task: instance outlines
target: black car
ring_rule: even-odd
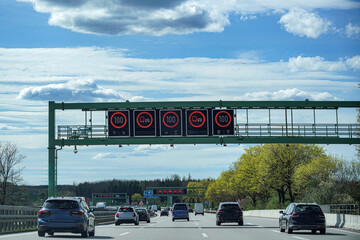
[[[147,221],[145,222],[150,223],[150,215],[146,209],[144,208],[139,208],[135,209],[135,210],[139,217],[139,221]]]
[[[280,211],[279,226],[281,232],[285,232],[285,229],[288,233],[292,233],[294,229],[295,230],[311,230],[314,234],[318,229],[320,232],[320,234],[325,234],[326,230],[326,223],[325,216],[321,209],[319,205],[315,203],[292,203],[288,205],[285,211]]]
[[[63,232],[80,233],[82,237],[93,236],[95,235],[95,216],[90,210],[86,203],[84,198],[70,197],[58,197],[47,199],[38,214],[38,236],[44,237],[46,232],[47,233],[52,236],[53,236],[55,232]]]
[[[218,210],[216,213],[216,225],[220,226],[222,222],[223,223],[230,222],[235,222],[239,224],[237,225],[242,225],[244,224],[243,219],[243,213],[239,203],[237,202],[221,202],[219,205]]]
[[[160,215],[161,216],[169,216],[169,212],[168,208],[164,208],[166,209],[162,209]]]

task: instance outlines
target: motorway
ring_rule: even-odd
[[[96,226],[96,232],[94,237],[90,237],[87,239],[102,239],[135,240],[139,239],[154,240],[164,239],[179,240],[208,240],[212,239],[221,240],[312,240],[356,240],[360,240],[360,232],[351,231],[343,229],[333,228],[328,228],[325,236],[318,233],[312,235],[310,231],[295,231],[291,234],[284,233],[280,233],[277,219],[250,217],[244,217],[244,226],[238,226],[237,224],[227,223],[220,226],[215,225],[215,214],[196,215],[190,214],[190,221],[182,220],[171,221],[171,217],[155,217],[151,219],[151,223],[141,222],[137,227],[133,224],[121,224],[119,227],[114,224]],[[80,234],[62,233],[55,233],[53,237],[47,235],[43,238],[38,237],[36,232],[29,232],[13,234],[0,235],[0,240],[13,240],[54,239],[58,240],[81,239]]]

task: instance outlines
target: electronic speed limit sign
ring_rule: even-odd
[[[130,135],[129,111],[127,110],[123,110],[119,111],[108,111],[108,131],[109,137],[129,137]]]
[[[181,110],[160,110],[160,135],[163,136],[182,136],[182,125]]]
[[[214,109],[212,110],[213,122],[212,120],[213,126],[213,135],[217,136],[218,135],[234,135],[234,110],[230,109]]]

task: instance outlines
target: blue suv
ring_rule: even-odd
[[[44,237],[46,232],[53,237],[54,232],[65,232],[80,233],[82,237],[86,238],[86,237],[95,235],[95,216],[90,210],[86,203],[84,198],[70,197],[56,197],[47,199],[44,204],[38,215],[38,236]]]
[[[175,219],[187,219],[188,222],[189,220],[189,211],[187,205],[184,203],[175,203],[173,206],[172,217],[172,221],[175,221]]]

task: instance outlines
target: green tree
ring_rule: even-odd
[[[324,157],[325,155],[323,148],[316,145],[290,144],[291,145],[277,144],[263,145],[263,150],[260,157],[263,159],[263,163],[261,167],[263,168],[263,178],[267,180],[271,188],[278,192],[279,199],[279,203],[285,203],[286,199],[286,193],[288,193],[289,199],[293,203],[295,200],[296,191],[294,191],[294,175],[297,168],[303,164],[309,163],[313,159],[319,157]]]
[[[131,200],[134,202],[141,202],[139,201],[143,200],[143,198],[141,194],[137,193],[136,193],[131,196]]]
[[[245,149],[245,153],[240,157],[238,161],[234,163],[232,168],[234,169],[233,175],[230,180],[230,186],[231,190],[236,197],[241,199],[247,196],[251,198],[253,206],[256,207],[256,205],[258,198],[262,198],[268,194],[268,187],[265,180],[263,179],[261,174],[262,168],[262,161],[261,157],[262,146],[259,145]]]

